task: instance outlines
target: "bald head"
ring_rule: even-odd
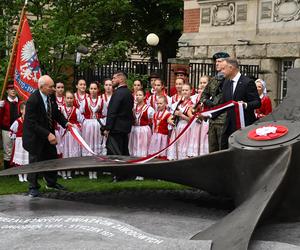
[[[55,90],[54,89],[54,82],[51,77],[47,75],[44,75],[40,77],[38,81],[38,85],[39,89],[42,93],[46,95],[53,94]]]

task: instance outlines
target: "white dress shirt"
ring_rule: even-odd
[[[47,95],[44,94],[39,90],[40,93],[44,103],[45,108],[46,112],[48,110],[47,97],[48,99]]]
[[[233,79],[232,78],[233,84],[233,90],[232,97],[234,93],[238,82],[240,77],[241,77],[241,73],[239,71]]]

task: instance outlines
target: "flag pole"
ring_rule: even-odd
[[[15,55],[15,53],[18,43],[19,36],[23,22],[23,18],[24,18],[26,12],[26,8],[28,0],[25,0],[25,3],[23,7],[21,12],[20,21],[17,31],[14,41],[11,53],[10,58],[7,69],[5,77],[1,94],[0,100],[4,100],[3,99],[7,84],[9,75],[11,68]]]

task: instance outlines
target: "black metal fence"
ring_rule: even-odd
[[[169,83],[171,78],[172,71],[171,70],[171,63],[162,63],[143,61],[116,61],[106,65],[96,66],[92,69],[81,70],[76,68],[75,69],[74,81],[77,82],[80,78],[84,79],[88,82],[95,81],[103,82],[104,78],[111,78],[114,72],[121,70],[125,72],[130,75],[136,76],[140,75],[149,75],[153,72],[158,73],[164,81],[164,82]]]
[[[94,67],[93,69],[81,70],[78,68],[75,69],[74,80],[76,83],[81,78],[85,79],[88,83],[92,81],[97,81],[102,82],[106,78],[111,78],[114,72],[120,70],[125,72],[130,75],[150,75],[150,73],[155,72],[159,74],[163,80],[169,87],[172,76],[174,74],[171,63],[161,63],[145,61],[116,61],[108,64]],[[216,73],[214,64],[206,63],[189,63],[189,81],[195,88],[198,84],[201,76],[205,75],[214,76]],[[250,77],[258,78],[259,72],[259,65],[240,65],[240,69],[241,73]]]

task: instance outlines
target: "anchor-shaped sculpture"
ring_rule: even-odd
[[[293,218],[300,213],[299,186],[300,178],[300,87],[298,83],[300,76],[300,69],[289,70],[288,79],[288,95],[272,114],[266,117],[258,123],[235,132],[229,139],[230,149],[203,156],[177,161],[159,161],[155,160],[144,164],[131,164],[122,162],[102,161],[94,157],[87,157],[53,160],[31,164],[25,167],[5,170],[0,172],[0,176],[37,172],[78,169],[91,170],[110,171],[116,174],[129,173],[133,175],[155,178],[182,184],[207,191],[211,193],[230,197],[234,200],[236,208],[229,214],[215,224],[193,236],[191,240],[212,240],[212,250],[222,250],[226,249],[237,250],[247,249],[252,234],[257,224],[265,218],[271,216],[279,216],[289,218]],[[282,125],[288,128],[288,133],[280,138],[268,141],[258,141],[250,140],[247,135],[249,131],[270,123],[274,125]],[[109,158],[128,159],[125,157],[115,156]]]

